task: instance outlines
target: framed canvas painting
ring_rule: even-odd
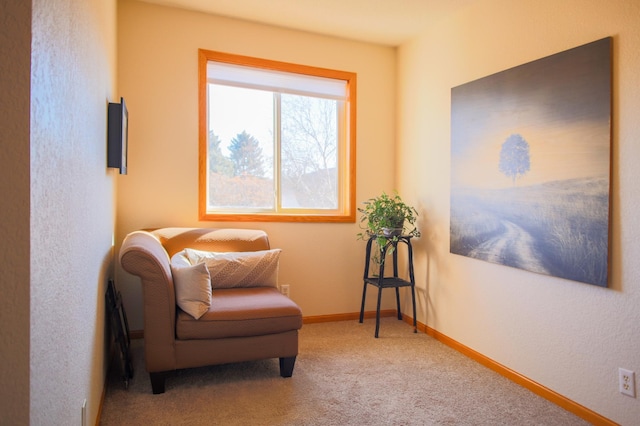
[[[609,37],[455,87],[451,91],[451,182],[450,249],[452,253],[534,272],[605,287],[608,282],[609,210],[611,127],[611,57],[612,41]]]

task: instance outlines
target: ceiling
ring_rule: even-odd
[[[141,0],[146,2],[203,12],[288,28],[391,46],[397,46],[411,39],[432,23],[446,15],[468,4],[474,0]]]

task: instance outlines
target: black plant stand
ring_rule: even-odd
[[[399,236],[397,241],[391,241],[390,239],[384,247],[379,247],[380,251],[379,254],[380,266],[378,276],[369,276],[369,271],[371,256],[371,250],[373,243],[377,238],[374,236],[370,237],[367,243],[366,250],[366,258],[363,278],[364,282],[362,301],[359,322],[363,323],[367,285],[372,285],[378,288],[376,319],[375,338],[378,338],[380,319],[380,309],[382,289],[387,288],[395,288],[398,320],[402,320],[399,292],[399,287],[410,287],[412,300],[414,333],[417,333],[416,305],[415,298],[415,281],[413,263],[413,254],[411,242],[412,235],[406,236]],[[397,267],[398,247],[402,244],[406,245],[408,251],[409,279],[408,281],[398,277],[398,265]],[[386,254],[392,246],[393,273],[393,277],[385,277]]]
[[[128,388],[129,380],[133,378],[134,372],[130,349],[130,344],[129,327],[120,292],[116,291],[113,280],[109,280],[107,290],[105,295],[107,311],[110,321],[110,328],[115,344],[125,388]]]

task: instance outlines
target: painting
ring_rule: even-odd
[[[608,282],[610,158],[611,142],[611,59],[612,39],[609,37],[451,88],[451,174],[450,253],[565,279],[606,287]]]

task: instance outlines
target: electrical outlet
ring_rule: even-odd
[[[290,297],[290,285],[286,284],[282,284],[284,285],[280,285],[280,290],[282,294],[288,297]]]
[[[632,371],[623,368],[619,368],[619,391],[623,394],[635,398],[635,373]]]

